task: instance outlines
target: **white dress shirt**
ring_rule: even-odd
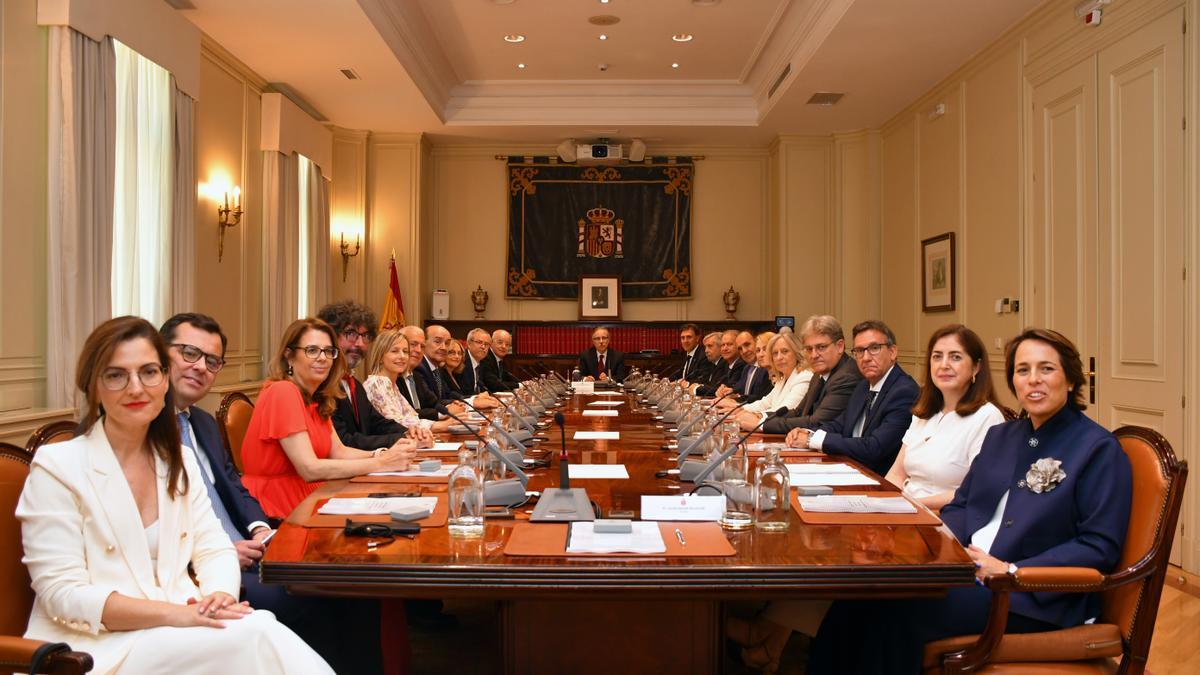
[[[826,433],[824,430],[815,430],[810,436],[808,444],[809,448],[818,450],[822,449],[823,443]],[[874,405],[879,405],[878,397],[890,373],[894,370],[895,366],[894,364],[877,382],[869,387],[868,391],[876,392]],[[860,437],[865,424],[866,418],[866,408],[855,422],[851,432],[851,437]]]
[[[980,450],[988,429],[1004,421],[1003,413],[989,401],[971,415],[963,417],[953,410],[948,413],[939,412],[928,419],[922,419],[914,416],[903,440],[905,454],[903,467],[907,478],[902,488],[907,496],[918,499],[957,489]]]

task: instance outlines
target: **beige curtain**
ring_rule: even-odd
[[[110,318],[115,134],[115,57],[111,38],[98,43],[65,26],[48,27],[48,200],[46,404],[51,408],[75,407],[77,403],[74,382],[76,360],[86,337],[96,325]]]
[[[331,293],[330,263],[331,253],[329,181],[323,177],[320,168],[316,163],[307,162],[309,169],[307,210],[308,242],[308,266],[307,270],[308,302],[307,315],[315,316],[318,310],[329,302]]]
[[[195,280],[195,219],[197,194],[196,190],[194,140],[194,100],[179,89],[173,76],[171,82],[174,123],[174,180],[172,205],[171,256],[170,265],[172,282],[169,300],[171,314],[195,310],[194,286]]]
[[[264,296],[263,327],[265,362],[269,362],[280,346],[279,342],[286,327],[297,318],[299,237],[298,157],[295,153],[286,155],[273,151],[265,151],[263,162],[263,247],[265,260],[263,282]]]

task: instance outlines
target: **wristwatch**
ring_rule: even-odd
[[[1008,573],[1014,575],[1018,572],[1018,568],[1014,563],[1010,563],[1008,567]]]

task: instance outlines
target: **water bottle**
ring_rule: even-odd
[[[458,454],[458,465],[450,475],[448,482],[448,492],[449,512],[448,529],[451,537],[466,538],[482,537],[484,532],[484,502],[483,485],[476,467],[476,461],[470,450],[464,448]]]
[[[577,382],[582,381],[582,375],[580,369],[576,365],[571,372],[571,382]]]
[[[754,521],[757,528],[764,531],[773,532],[785,531],[789,528],[790,518],[790,477],[787,467],[780,458],[778,447],[767,447],[764,456],[757,460],[753,486],[754,502]]]

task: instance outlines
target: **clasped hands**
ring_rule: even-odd
[[[785,442],[788,447],[801,448],[808,448],[812,432],[810,429],[797,428],[790,430],[786,437]]]
[[[254,612],[247,601],[239,602],[229,594],[218,591],[198,599],[189,599],[186,605],[173,605],[166,624],[179,627],[204,626],[216,628],[224,628],[223,620],[236,620]]]
[[[375,458],[379,461],[379,470],[386,471],[402,471],[407,470],[417,454],[418,442],[410,438],[400,438],[391,447],[378,453]]]

